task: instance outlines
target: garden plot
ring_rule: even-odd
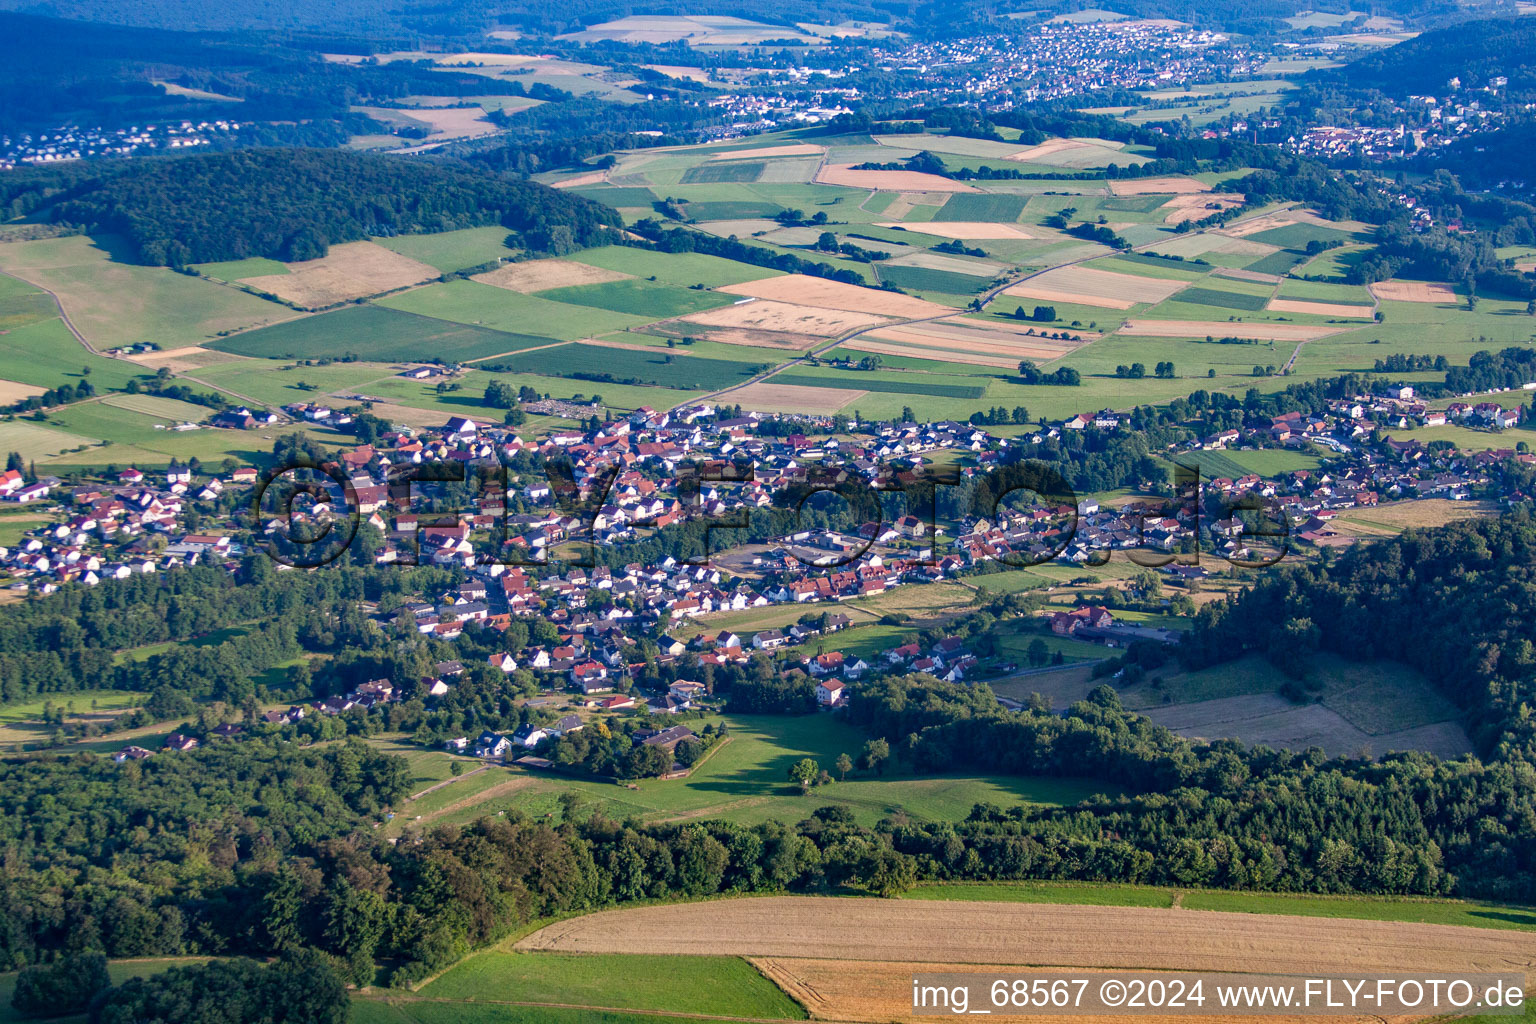
[[[802,275],[786,275],[779,277],[730,285],[718,289],[726,293],[847,311],[910,319],[942,316],[952,311],[951,307],[908,296]]]
[[[266,275],[241,279],[241,283],[306,309],[315,309],[397,290],[440,277],[440,272],[432,267],[370,242],[356,242],[332,246],[326,256],[319,259],[287,264],[288,274]]]
[[[602,283],[630,279],[631,275],[572,261],[551,259],[509,264],[490,272],[473,276],[473,280],[518,293],[529,294],[553,288]]]
[[[1187,281],[1134,276],[1080,266],[1070,266],[1048,271],[1008,288],[1003,294],[1115,309],[1127,309],[1139,303],[1159,303],[1187,286]]]

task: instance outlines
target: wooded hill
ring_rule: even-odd
[[[621,222],[615,210],[578,196],[460,164],[331,150],[265,149],[171,158],[105,162],[67,168],[18,171],[0,183],[0,207],[13,216],[29,214],[96,233],[117,233],[130,240],[140,263],[173,266],[257,257],[294,261],[324,257],[329,245],[379,236],[434,232],[499,224],[516,233],[526,248],[558,253],[595,243]]]

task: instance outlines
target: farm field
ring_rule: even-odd
[[[1453,708],[1422,675],[1407,667],[1386,662],[1353,663],[1321,655],[1305,673],[1309,696],[1306,703],[1294,703],[1279,694],[1291,677],[1264,659],[1251,657],[1214,669],[1166,675],[1156,682],[1125,689],[1123,696],[1128,706],[1184,736],[1212,739],[1233,738],[1248,743],[1297,750],[1317,745],[1333,756],[1379,755],[1395,750],[1424,750],[1449,759],[1472,751],[1472,745]]]
[[[479,328],[487,328],[502,334],[569,340],[620,330],[656,319],[556,301],[539,296],[521,294],[478,282],[460,279],[416,289],[378,300],[376,306]],[[499,351],[506,351],[527,346],[513,345]],[[497,353],[480,351],[476,358]],[[404,354],[389,358],[411,358]]]
[[[387,238],[374,238],[374,243],[410,259],[430,266],[445,273],[482,265],[493,260],[512,256],[514,252],[505,245],[507,230],[499,225],[427,234],[399,235]]]
[[[239,283],[304,309],[323,309],[340,303],[398,290],[438,277],[437,269],[382,246],[369,242],[354,242],[331,246],[326,256],[318,259],[286,264],[282,273],[241,278]]]
[[[249,329],[293,319],[297,312],[241,291],[160,267],[147,267],[128,262],[123,240],[112,237],[74,236],[0,244],[0,270],[54,293],[77,329],[99,349],[134,343],[153,342],[165,348],[204,342],[224,332]]]
[[[325,313],[262,330],[247,332],[210,342],[208,347],[251,357],[301,359],[353,357],[366,360],[417,360],[434,357],[453,362],[476,359],[542,344],[553,344],[556,339],[487,329],[380,305],[361,305]],[[434,302],[414,303],[436,309]],[[466,287],[490,287],[458,282]]]
[[[727,956],[679,956],[660,954],[531,954],[492,950],[465,959],[417,991],[421,998],[454,1002],[495,1002],[511,998],[528,1003],[544,1003],[788,1020],[804,1019],[805,1013],[792,999],[740,958]]]
[[[870,960],[897,963],[1028,963],[1042,966],[1303,974],[1313,971],[1479,970],[1508,959],[1525,964],[1536,952],[1536,935],[1520,930],[1351,919],[1203,912],[1169,908],[920,900],[877,900],[782,896],[603,911],[547,926],[515,943],[518,950],[602,953],[638,952],[661,939],[678,953],[795,958],[810,949],[831,960]],[[910,970],[901,992],[910,1000]]]

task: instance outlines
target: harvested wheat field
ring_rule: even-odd
[[[952,221],[930,222],[919,224],[906,224],[892,221],[878,222],[877,226],[889,228],[902,228],[941,238],[963,240],[1006,239],[1031,239],[1037,237],[1018,225],[1000,223]],[[889,206],[885,212],[889,215],[893,212]]]
[[[1270,301],[1266,308],[1271,311],[1338,317],[1371,318],[1374,313],[1374,307],[1366,305],[1344,304],[1285,299],[1276,298]]]
[[[1117,196],[1126,196],[1156,194],[1184,194],[1210,192],[1212,187],[1193,178],[1180,176],[1171,177],[1130,179],[1120,179],[1110,182],[1110,191]]]
[[[932,194],[912,192],[897,193],[882,213],[889,218],[903,218],[917,206],[942,206],[948,199],[948,194]],[[897,223],[888,223],[888,226],[907,226]]]
[[[926,962],[898,963],[864,960],[838,960],[752,957],[749,962],[794,999],[804,1005],[813,1020],[831,1020],[869,1024],[921,1024],[935,1020],[933,1016],[916,1016],[911,1011],[911,986],[914,973],[950,973],[955,965]],[[965,972],[1049,978],[1057,974],[1068,979],[1098,973],[1077,969],[1044,969],[1034,966],[991,964],[965,967]],[[1134,1016],[1094,1013],[1090,1020],[1112,1024],[1170,1024],[1192,1018],[1142,1013]],[[1356,1016],[1331,1016],[1325,1019],[1342,1024],[1398,1024],[1415,1018],[1363,1014]],[[1010,1014],[994,1010],[988,1015],[1016,1021],[1060,1022],[1061,1016]],[[1198,1019],[1216,1024],[1252,1023],[1256,1018],[1209,1014]],[[1317,1018],[1264,1015],[1264,1024],[1300,1024]],[[1238,975],[1231,980],[1241,982],[1244,976]]]
[[[1185,338],[1228,337],[1261,340],[1290,341],[1309,341],[1350,330],[1352,326],[1318,326],[1257,322],[1130,319],[1115,333],[1124,336]]]
[[[1159,207],[1159,211],[1165,211],[1164,222],[1168,224],[1176,224],[1186,220],[1199,220],[1221,210],[1243,205],[1245,197],[1239,194],[1216,195],[1198,193],[1177,196]]]
[[[1106,149],[1104,145],[1063,138],[1055,138],[1034,146],[1020,150],[1008,156],[1007,160],[1023,162],[1055,162],[1048,159],[1060,154],[1086,150],[1095,151]]]
[[[798,385],[776,384],[770,380],[747,385],[728,393],[731,401],[749,411],[815,414],[828,414],[864,397],[869,392],[855,389],[827,388]]]
[[[697,340],[752,347],[771,348],[789,351],[803,351],[826,340],[825,336],[738,328],[717,328],[701,332],[690,332],[689,336]],[[665,321],[651,326],[646,333],[665,332],[666,325],[671,322]]]
[[[800,143],[724,152],[709,157],[711,161],[758,159],[768,158],[791,157],[818,156],[825,152],[824,147],[806,143]]]
[[[320,259],[288,264],[289,274],[267,275],[243,279],[240,283],[275,295],[300,307],[314,309],[395,290],[439,277],[441,273],[434,268],[370,242],[357,242],[331,246],[328,255]]]
[[[978,964],[1031,964],[1043,966],[1333,975],[1343,972],[1508,972],[1536,968],[1536,933],[1442,925],[1148,908],[958,901],[915,901],[779,896],[609,910],[549,925],[516,943],[516,949],[592,953],[651,952],[664,946],[672,954],[796,957],[811,949],[829,959]]]
[[[1097,332],[1074,332],[1082,341],[1052,339],[1001,326],[960,319],[953,319],[876,329],[854,340],[848,347],[859,348],[871,342],[891,342],[905,347],[929,349],[926,353],[908,350],[905,354],[963,362],[967,354],[1002,358],[1002,363],[987,362],[980,365],[1016,365],[1020,359],[1054,359],[1100,337]]]
[[[12,381],[0,380],[0,404],[12,404],[46,393],[43,388]]]
[[[585,173],[556,182],[551,183],[551,188],[562,189],[601,184],[607,181],[608,170]]]
[[[1446,283],[1397,280],[1390,280],[1375,283],[1369,286],[1371,291],[1378,299],[1383,300],[1429,303],[1455,303],[1459,301],[1452,287]]]
[[[682,322],[704,325],[813,336],[819,338],[833,337],[854,329],[886,323],[888,318],[867,313],[763,299],[748,299],[730,306],[703,311],[680,318]]]
[[[1007,289],[1005,294],[1048,299],[1118,309],[1129,308],[1137,303],[1159,303],[1188,285],[1188,281],[1150,278],[1079,266],[1067,266],[1035,275]]]
[[[136,354],[128,358],[134,362],[157,369],[163,365],[176,373],[231,361],[242,357],[232,354],[195,346],[184,346],[176,348]]]
[[[953,311],[950,307],[905,295],[801,275],[792,274],[726,286],[716,290],[726,293],[839,310],[910,319],[941,316]]]
[[[818,183],[887,191],[920,191],[954,193],[959,192],[973,193],[981,190],[961,182],[936,175],[913,171],[890,171],[852,170],[853,164],[824,164],[813,179]]]
[[[618,280],[629,279],[632,275],[566,260],[546,259],[504,265],[496,270],[474,276],[473,280],[515,292],[527,294],[559,287],[605,283]]]

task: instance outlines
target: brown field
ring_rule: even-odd
[[[825,152],[824,147],[806,143],[798,143],[718,153],[710,157],[711,161],[758,159],[786,157],[818,156]]]
[[[739,404],[748,410],[767,412],[826,414],[844,407],[869,393],[863,390],[830,388],[797,385],[775,384],[771,380],[750,384],[729,393],[732,404]]]
[[[1321,976],[1350,972],[1506,972],[1536,967],[1536,933],[1427,924],[1144,908],[981,902],[908,901],[778,896],[608,910],[549,925],[516,943],[517,950],[592,953],[652,952],[661,947],[673,954],[796,957],[812,950],[828,959],[947,964],[1029,964],[1039,966],[1268,973]],[[902,986],[910,999],[910,973]]]
[[[395,290],[439,277],[438,270],[370,242],[356,242],[331,246],[328,255],[320,259],[288,264],[290,273],[283,275],[268,275],[242,279],[240,283],[270,293],[304,308],[318,308]]]
[[[752,299],[729,306],[700,312],[680,318],[682,322],[712,326],[827,338],[836,336],[857,328],[873,326],[887,322],[887,318],[866,313],[765,299]]]
[[[1187,338],[1218,337],[1230,337],[1282,341],[1308,341],[1338,333],[1352,328],[1333,326],[1316,326],[1254,322],[1154,320],[1147,319],[1127,320],[1116,333],[1125,336]]]
[[[947,973],[955,970],[952,964],[813,959],[780,957],[762,958],[747,958],[766,977],[807,1008],[812,1020],[831,1020],[871,1024],[928,1024],[934,1016],[916,1016],[911,1011],[911,984],[914,973]],[[1048,977],[1058,974],[1067,979],[1098,973],[1081,969],[1044,969],[1034,966],[993,964],[968,966],[965,971],[1010,976]],[[1131,1015],[1094,1014],[1090,1020],[1104,1024],[1171,1024],[1191,1018],[1145,1014]],[[1347,1024],[1399,1024],[1413,1018],[1364,1015],[1332,1017],[1327,1020]],[[1017,1015],[994,1011],[989,1015],[1015,1021],[1059,1022],[1060,1017]],[[1213,1014],[1199,1018],[1217,1024],[1237,1024],[1254,1019]],[[1300,1024],[1313,1018],[1265,1015],[1265,1024]]]
[[[951,311],[950,307],[903,295],[807,276],[792,274],[721,287],[720,292],[833,309],[911,319],[941,316]]]
[[[1396,280],[1376,282],[1370,286],[1370,290],[1378,299],[1385,300],[1430,303],[1457,303],[1458,299],[1452,287],[1445,283]]]
[[[1238,238],[1243,238],[1249,235],[1298,222],[1300,220],[1299,211],[1282,210],[1220,228],[1211,229],[1213,233],[1223,234]]]
[[[561,259],[546,259],[504,265],[495,270],[474,276],[473,280],[515,292],[526,294],[559,287],[602,283],[630,278],[632,275]]]
[[[579,175],[553,183],[551,187],[561,189],[600,184],[607,180],[608,171],[597,171]]]
[[[1212,187],[1193,178],[1178,176],[1157,178],[1121,179],[1109,183],[1112,194],[1119,196],[1158,194],[1184,194],[1210,192]]]
[[[1044,300],[1093,306],[1101,308],[1120,310],[1128,309],[1135,305],[1136,301],[1107,298],[1036,286],[1032,282],[1026,281],[1005,290],[1004,294]]]
[[[242,357],[231,354],[195,346],[184,346],[178,348],[137,354],[130,357],[134,362],[157,369],[161,366],[166,366],[174,372],[181,372],[231,361]]]
[[[435,108],[413,107],[406,111],[393,108],[371,107],[352,107],[353,112],[362,113],[388,123],[398,123],[402,121],[418,121],[428,125],[432,131],[422,142],[430,144],[453,139],[479,137],[498,133],[501,129],[487,119],[483,108],[477,106]]]
[[[824,164],[813,179],[819,183],[888,191],[920,191],[954,193],[961,192],[972,193],[980,190],[961,182],[939,176],[913,171],[852,171],[852,164]]]
[[[1334,522],[1346,526],[1376,526],[1379,533],[1383,527],[1390,531],[1412,527],[1419,528],[1442,526],[1457,520],[1499,514],[1500,508],[1496,503],[1484,501],[1454,501],[1447,499],[1424,499],[1411,501],[1394,502],[1373,507],[1350,510],[1340,514]]]
[[[1163,204],[1159,209],[1165,211],[1164,223],[1175,224],[1185,220],[1199,220],[1217,211],[1242,205],[1246,198],[1238,194],[1212,195],[1197,193],[1196,194],[1180,195]]]
[[[0,380],[0,404],[12,404],[44,393],[46,389],[13,381]]]
[[[1372,306],[1283,299],[1271,299],[1266,308],[1271,311],[1309,314],[1338,317],[1371,318],[1375,312]]]
[[[643,67],[675,79],[688,80],[707,85],[712,81],[708,70],[696,67],[650,64]]]
[[[1103,148],[1090,143],[1062,138],[1055,138],[1029,148],[1023,149],[1010,155],[1007,159],[1020,162],[1039,161],[1043,158],[1063,152]]]
[[[877,226],[892,228],[904,228],[941,238],[963,240],[988,239],[1029,239],[1037,237],[1018,225],[1000,223],[943,221],[918,224],[904,224],[894,221],[878,222]],[[885,212],[888,216],[893,215],[894,202]]]
[[[903,355],[990,366],[1013,367],[1022,359],[1049,361],[1074,351],[1082,345],[1102,337],[1098,332],[1077,332],[1082,341],[1069,341],[1030,335],[1012,328],[958,318],[875,330],[850,342],[848,347],[881,354]]]
[[[1044,297],[1111,308],[1124,309],[1140,302],[1149,303],[1161,302],[1189,285],[1187,281],[1149,278],[1080,266],[1068,266],[1038,274],[1007,289],[1005,294]],[[1052,294],[1036,295],[1041,289]]]

